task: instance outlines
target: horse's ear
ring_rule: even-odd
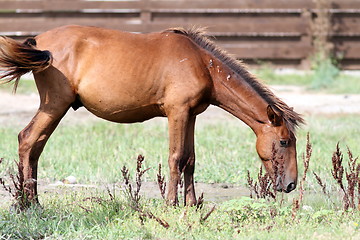
[[[269,119],[273,126],[279,126],[281,125],[283,120],[282,121],[282,117],[274,111],[272,107],[269,105],[268,104],[267,110],[267,114]]]

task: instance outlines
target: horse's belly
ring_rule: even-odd
[[[99,117],[105,119],[109,121],[121,123],[129,123],[142,122],[148,120],[152,118],[161,116],[165,116],[158,106],[154,104],[155,105],[150,105],[133,108],[123,108],[119,109],[113,108],[95,108],[90,106],[84,105],[87,110]]]

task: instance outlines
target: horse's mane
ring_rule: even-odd
[[[241,77],[263,98],[276,112],[282,116],[288,128],[291,132],[295,132],[296,129],[299,125],[304,123],[304,121],[300,114],[297,113],[285,103],[276,96],[274,95],[272,91],[263,84],[254,76],[248,71],[242,62],[237,60],[231,56],[224,50],[218,47],[214,42],[210,40],[203,28],[193,28],[189,29],[177,28],[172,28],[164,31],[165,32],[171,32],[187,36],[191,39],[198,45],[209,52]]]

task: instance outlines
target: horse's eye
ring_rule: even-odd
[[[280,140],[280,146],[283,147],[287,147],[289,143],[289,141],[287,140]]]

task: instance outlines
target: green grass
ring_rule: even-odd
[[[36,85],[34,80],[24,78],[20,80],[16,93],[21,94],[27,94],[36,93],[37,95],[37,90]],[[0,84],[0,90],[3,91],[11,93],[13,92],[14,83],[8,83],[6,84]]]
[[[109,123],[104,121],[79,125],[60,125],[54,133],[47,144],[39,162],[39,178],[51,181],[60,180],[70,175],[76,176],[80,183],[115,182],[120,179],[122,165],[131,163],[135,165],[137,154],[145,155],[145,167],[151,168],[148,175],[150,179],[145,180],[154,181],[156,177],[158,163],[167,166],[168,143],[167,125],[166,121],[126,125]],[[252,131],[235,119],[220,123],[198,123],[196,131],[196,153],[197,157],[195,179],[199,182],[212,183],[227,182],[225,183],[245,184],[247,169],[254,175],[261,164],[255,149],[255,137]],[[349,116],[315,117],[308,117],[306,120],[308,124],[298,131],[298,153],[299,159],[305,148],[306,133],[310,132],[314,150],[311,168],[321,174],[329,172],[332,154],[338,141],[345,152],[347,145],[355,154],[360,152],[359,138],[358,115]],[[22,128],[0,128],[0,137],[5,144],[0,145],[1,157],[5,159],[0,169],[0,173],[4,174],[9,166],[13,164],[13,159],[17,159],[17,134]]]
[[[303,204],[311,207],[297,211],[295,221],[292,217],[292,199],[298,196],[298,191],[282,196],[285,200],[274,202],[254,201],[244,197],[216,204],[216,209],[204,223],[199,220],[212,208],[213,203],[206,203],[202,211],[197,211],[193,208],[177,208],[167,207],[162,200],[150,199],[143,199],[143,208],[169,223],[170,228],[166,229],[153,219],[145,218],[142,223],[137,212],[129,206],[129,201],[119,192],[115,201],[101,191],[64,191],[41,194],[40,199],[44,209],[32,209],[20,214],[11,214],[6,206],[0,208],[0,233],[3,239],[195,239],[285,239],[293,238],[352,239],[359,238],[359,211],[343,212],[340,192],[331,176],[331,156],[339,140],[344,153],[346,144],[357,157],[360,151],[357,115],[326,117],[307,117],[308,124],[298,131],[299,172],[302,172],[301,156],[305,149],[306,132],[310,132],[313,151]],[[55,132],[45,149],[40,161],[39,178],[52,181],[59,180],[69,175],[75,175],[80,183],[92,183],[103,184],[122,181],[121,168],[125,164],[134,178],[137,154],[145,155],[145,168],[152,167],[145,175],[144,181],[155,181],[158,162],[162,163],[167,177],[167,129],[165,120],[146,124],[121,125],[104,122],[95,122],[82,125],[61,125]],[[229,120],[225,122],[203,123],[199,122],[196,132],[196,142],[197,158],[195,179],[199,182],[222,182],[246,185],[246,171],[249,170],[255,179],[260,163],[255,151],[255,138],[251,130],[236,120]],[[5,160],[0,166],[1,176],[7,175],[8,168],[15,168],[12,159],[16,159],[18,128],[4,127],[0,129],[0,137],[5,144],[1,144],[0,151]],[[321,192],[311,172],[316,171],[322,178],[331,192],[331,200]],[[104,200],[100,203],[96,200],[90,201],[89,197],[95,196]]]
[[[0,206],[0,239],[356,239],[360,238],[360,211],[350,210],[345,213],[342,209],[342,195],[331,175],[331,158],[338,141],[344,154],[344,161],[347,161],[346,149],[347,145],[356,158],[360,153],[360,130],[357,115],[321,116],[314,115],[306,117],[307,124],[298,131],[298,159],[300,176],[303,170],[301,157],[305,150],[307,132],[309,131],[313,150],[307,181],[305,185],[304,208],[297,211],[294,219],[292,209],[292,200],[300,195],[297,191],[288,194],[278,195],[278,201],[253,200],[246,197],[237,198],[216,204],[216,210],[204,221],[200,221],[215,203],[206,202],[204,208],[198,211],[194,208],[182,207],[167,207],[161,199],[142,199],[143,209],[168,222],[170,226],[167,230],[153,219],[146,217],[141,220],[138,212],[129,206],[129,202],[121,192],[116,192],[116,198],[111,200],[105,191],[60,189],[39,195],[43,208],[33,208],[19,214],[8,211],[10,203]],[[165,120],[140,124],[122,125],[101,121],[75,125],[61,124],[50,139],[39,162],[39,178],[54,182],[70,175],[76,176],[79,183],[94,183],[100,186],[113,183],[119,186],[122,181],[121,168],[126,165],[134,179],[137,155],[142,153],[145,157],[144,168],[151,168],[144,176],[144,181],[156,181],[158,163],[162,163],[164,174],[168,177],[167,161],[168,147],[167,125]],[[226,121],[198,122],[196,130],[196,162],[195,181],[200,182],[211,183],[215,182],[236,184],[246,186],[246,173],[248,169],[255,179],[261,163],[255,151],[255,137],[251,130],[236,120],[230,119]],[[16,125],[6,127],[0,126],[0,157],[5,158],[0,166],[0,177],[6,176],[16,168],[14,162],[17,158],[17,135],[21,128]],[[330,192],[330,197],[323,195],[311,171],[320,175]],[[33,92],[31,81],[21,81],[19,91]],[[306,85],[306,79],[300,76],[298,81]],[[341,92],[350,91],[352,87],[345,87]],[[335,87],[326,91],[336,91]],[[348,76],[342,81],[348,81]]]
[[[0,239],[7,239],[157,239],[356,239],[360,237],[360,230],[359,223],[360,211],[352,211],[344,212],[336,208],[310,207],[298,210],[293,216],[291,201],[279,202],[268,202],[264,200],[256,200],[245,197],[235,199],[215,205],[215,209],[206,220],[202,220],[214,205],[213,203],[207,203],[198,211],[195,207],[177,208],[166,206],[163,200],[145,199],[140,201],[144,212],[150,212],[158,218],[168,223],[169,228],[164,228],[155,220],[148,217],[140,217],[139,213],[130,207],[129,201],[122,194],[116,195],[114,200],[106,194],[98,192],[95,199],[89,192],[76,192],[52,196],[48,195],[42,196],[44,209],[35,207],[19,214],[10,213],[7,209],[0,209]]]
[[[321,79],[322,83],[321,87],[316,87],[313,82],[314,77],[315,79],[314,73],[305,71],[301,73],[277,73],[272,69],[265,66],[261,68],[254,71],[254,74],[266,84],[273,85],[288,85],[303,86],[308,90],[317,92],[337,94],[360,94],[360,83],[359,76],[355,76],[347,74],[340,72],[338,76],[334,79],[325,83],[328,81],[325,79]]]

